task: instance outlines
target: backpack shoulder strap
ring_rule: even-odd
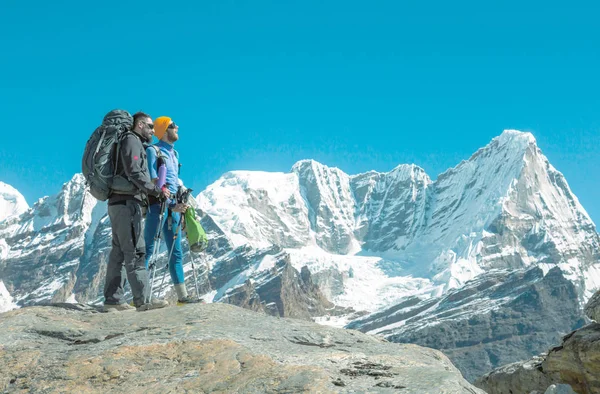
[[[124,168],[119,169],[120,151],[122,142],[127,136],[136,134],[133,131],[129,129],[121,132],[117,139],[115,148],[114,167],[114,171],[113,176],[121,176],[127,179],[129,179],[125,174]]]
[[[150,145],[155,151],[157,159],[156,163],[157,171],[161,164],[166,163],[166,157],[157,145]]]
[[[180,173],[181,167],[182,165],[179,159],[179,154],[177,150],[173,149],[175,157],[177,158],[178,166],[178,176]]]
[[[129,133],[133,133],[132,131],[128,130],[129,131],[122,132],[118,137],[116,142],[116,146],[115,148],[116,152],[114,160],[114,171],[113,176],[119,175],[123,175],[124,174],[124,170],[123,170],[119,172],[118,169],[120,153],[121,142]]]

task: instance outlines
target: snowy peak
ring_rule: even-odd
[[[564,177],[552,167],[537,145],[534,137],[529,133],[508,130],[478,151],[468,160],[441,175],[434,184],[435,193],[427,219],[427,229],[423,235],[433,253],[426,257],[435,259],[430,274],[436,281],[448,283],[450,287],[458,287],[487,269],[526,268],[533,263],[547,270],[558,265],[570,280],[578,284],[582,299],[589,297],[592,290],[600,286],[597,264],[600,248],[595,228],[589,217],[570,190]]]
[[[502,202],[502,213],[490,227],[494,235],[484,239],[481,266],[488,266],[489,250],[493,250],[492,256],[499,252],[495,246],[499,241],[514,247],[505,246],[501,252],[506,268],[516,264],[526,267],[533,263],[547,270],[555,266],[559,266],[567,278],[577,285],[582,300],[588,299],[596,289],[600,288],[600,240],[593,222],[570,189],[564,176],[552,166],[536,145],[532,143],[527,148],[523,159],[524,163],[522,170],[511,186],[506,198]],[[511,234],[513,241],[503,234]],[[514,243],[517,238],[521,240],[519,244]]]
[[[510,130],[493,139],[486,147],[478,150],[469,160],[462,162],[457,166],[441,174],[434,184],[435,193],[430,203],[431,208],[427,216],[427,231],[436,243],[447,246],[456,242],[460,236],[482,231],[488,227],[496,218],[501,213],[502,207],[500,203],[506,199],[516,179],[518,179],[526,163],[524,159],[526,154],[534,140],[531,134]]]
[[[29,209],[29,207],[25,199],[20,192],[11,186],[5,183],[0,182],[0,222],[8,218],[13,216],[17,216],[23,213]]]
[[[316,244],[325,250],[341,254],[345,254],[359,251],[360,247],[354,235],[356,203],[350,185],[350,177],[338,168],[331,168],[312,160],[307,160],[296,163],[291,170],[298,176],[300,190],[308,208],[311,230],[316,234]]]
[[[276,244],[286,247],[297,247],[308,242],[310,234],[310,227],[308,221],[308,211],[299,190],[297,174],[274,173],[255,171],[233,171],[225,174],[218,180],[198,195],[197,202],[202,210],[217,220],[218,225],[223,229],[237,246],[248,244],[258,247],[264,247],[269,245]]]
[[[85,180],[82,174],[76,174],[70,181],[63,184],[61,191],[57,194],[53,196],[49,196],[39,199],[34,205],[32,210],[24,216],[22,221],[28,221],[27,229],[34,232],[45,231],[52,231],[55,229],[67,227],[82,221],[89,223],[91,219],[91,214],[98,201],[86,192]]]
[[[512,158],[519,159],[530,146],[537,147],[535,138],[530,132],[523,132],[516,130],[505,130],[501,135],[492,139],[490,143],[473,154],[469,160],[471,161],[480,155],[490,151],[494,151],[498,154],[506,151],[511,152]]]
[[[520,145],[524,147],[531,145],[536,145],[536,140],[532,133],[528,132],[524,132],[517,130],[512,129],[508,129],[503,131],[501,135],[492,139],[492,144],[494,141],[498,141],[498,144],[511,143]]]
[[[351,186],[358,205],[357,220],[357,236],[363,243],[362,248],[370,251],[381,252],[392,249],[403,249],[412,242],[419,229],[424,225],[426,204],[428,197],[428,189],[432,183],[429,177],[422,168],[415,165],[409,165],[403,164],[386,173],[370,172],[353,176],[351,180]]]

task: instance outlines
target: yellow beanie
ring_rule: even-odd
[[[162,138],[165,134],[168,127],[171,122],[171,118],[164,116],[163,116],[156,118],[154,121],[154,134],[160,141]]]

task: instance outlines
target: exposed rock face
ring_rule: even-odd
[[[596,322],[600,323],[600,290],[593,295],[585,306],[584,311],[587,317]]]
[[[563,384],[556,385],[552,384],[544,393],[545,394],[578,394],[568,385],[561,385]],[[535,391],[530,394],[537,394],[539,393]]]
[[[544,373],[551,376],[558,376],[560,380],[553,382],[558,383],[569,384],[576,392],[587,393],[600,393],[600,324],[594,323],[574,332],[564,338],[562,344],[558,347],[551,350],[542,365]]]
[[[550,384],[568,384],[578,393],[600,393],[600,324],[594,323],[577,330],[566,336],[560,346],[552,349],[547,355],[543,354],[529,361],[511,364],[497,369],[477,380],[474,384],[491,394],[524,392],[528,393],[535,390],[543,393]]]
[[[450,292],[444,297],[424,300],[410,299],[388,310],[351,323],[348,327],[380,335],[393,342],[413,343],[438,349],[445,353],[461,371],[468,380],[472,381],[490,370],[518,359],[527,359],[532,354],[539,354],[558,342],[561,336],[582,325],[575,286],[564,277],[560,269],[554,268],[544,276],[541,269],[534,268],[528,271],[507,272],[503,271],[483,274],[459,290]],[[482,313],[484,306],[489,311]]]
[[[515,363],[498,368],[477,380],[475,384],[491,394],[514,393],[544,392],[551,385],[569,385],[576,393],[600,393],[600,323],[592,323],[569,334],[564,337],[560,346],[551,349],[547,354],[543,354],[528,361]],[[590,304],[597,302],[597,294],[590,300]],[[561,392],[556,387],[555,392]],[[586,311],[590,309],[588,304]]]
[[[297,163],[292,169],[292,173],[298,176],[297,184],[306,204],[309,222],[312,230],[315,234],[317,245],[326,250],[341,254],[345,254],[357,248],[354,233],[355,211],[356,207],[350,186],[350,177],[342,171],[336,168],[330,168],[311,160],[306,160]]]
[[[413,345],[394,344],[357,332],[333,328],[293,319],[274,318],[225,304],[210,304],[173,307],[147,312],[97,313],[93,310],[78,310],[53,307],[29,307],[5,313],[0,321],[0,387],[3,391],[104,393],[113,392],[139,393],[180,391],[185,392],[293,393],[302,392],[337,393],[363,392],[442,393],[484,393],[466,382],[445,356],[437,351]]]
[[[221,301],[256,311],[262,311],[274,316],[298,318],[308,320],[316,316],[322,316],[335,307],[323,295],[319,289],[312,281],[310,271],[306,268],[299,274],[292,266],[287,255],[283,253],[283,258],[276,263],[271,269],[263,272],[251,280],[247,280],[243,285],[227,291]]]

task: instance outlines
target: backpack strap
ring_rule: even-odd
[[[181,167],[182,165],[179,159],[179,155],[177,150],[173,149],[175,157],[177,158],[178,166],[178,175],[180,175]]]
[[[126,130],[128,131],[123,132],[118,136],[116,146],[116,151],[113,176],[119,175],[123,176],[124,174],[124,168],[118,175],[118,166],[119,162],[120,152],[121,141],[129,134],[134,132],[130,130]]]
[[[157,168],[156,167],[157,172],[161,164],[166,164],[166,157],[162,152],[158,146],[154,145],[150,145],[155,151],[157,158],[157,164],[156,162]]]
[[[155,150],[157,157],[157,171],[159,170],[158,169],[162,163],[166,163],[166,157],[157,145],[151,145],[151,147]],[[179,160],[179,155],[177,150],[173,149],[174,154],[177,159],[178,165],[178,175],[180,174],[181,164]]]
[[[125,173],[124,167],[120,172],[118,166],[119,165],[120,153],[120,149],[121,143],[127,134],[133,133],[130,129],[121,133],[118,137],[114,147],[113,147],[115,155],[112,159],[114,162],[113,178],[117,176],[121,176],[130,181],[128,177]],[[112,197],[113,191],[110,187],[108,197]],[[112,127],[111,125],[107,127]]]

